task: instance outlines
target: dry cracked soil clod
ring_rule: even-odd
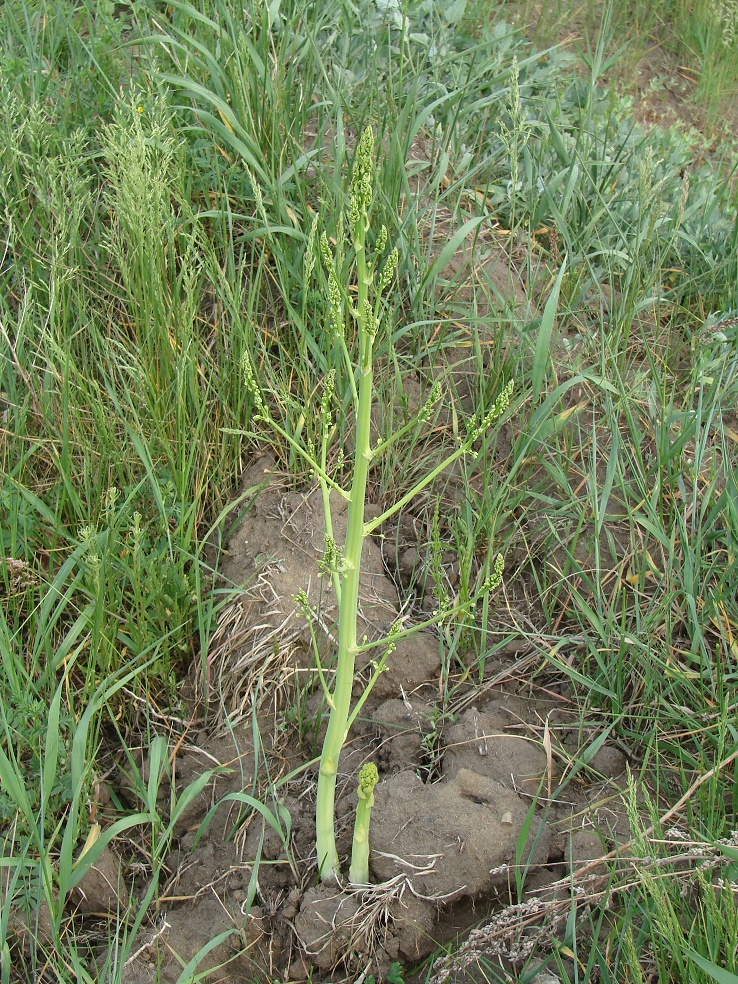
[[[476,899],[493,896],[498,888],[508,883],[510,866],[515,864],[519,837],[529,809],[517,794],[493,780],[466,769],[460,769],[453,777],[434,784],[424,784],[414,772],[402,772],[375,788],[375,817],[372,827],[372,866],[378,881],[387,881],[404,874],[417,895],[447,903],[465,898]],[[520,856],[534,865],[548,862],[550,835],[546,823],[534,822]]]

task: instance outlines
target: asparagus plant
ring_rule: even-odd
[[[324,232],[320,238],[320,250],[326,270],[331,323],[345,367],[355,419],[355,444],[350,487],[344,488],[328,474],[328,449],[337,376],[332,370],[326,378],[321,406],[322,438],[320,450],[302,445],[273,419],[261,393],[252,364],[246,356],[243,365],[244,379],[254,401],[254,419],[266,421],[310,466],[321,485],[325,516],[325,551],[321,570],[330,573],[338,604],[338,648],[332,689],[329,685],[315,645],[318,674],[330,713],[319,766],[316,808],[316,842],[318,867],[323,881],[339,880],[340,866],[334,831],[335,788],[341,752],[351,725],[398,640],[445,617],[443,612],[435,613],[430,620],[406,630],[397,623],[382,640],[358,642],[357,631],[361,558],[363,541],[462,455],[474,454],[473,445],[508,405],[513,385],[509,382],[490,409],[473,419],[456,449],[381,515],[368,522],[364,520],[367,480],[370,468],[389,447],[418,422],[427,421],[442,391],[436,384],[415,419],[372,448],[370,426],[373,395],[373,349],[384,308],[383,297],[393,280],[398,260],[398,249],[392,249],[383,263],[388,233],[382,226],[370,257],[367,250],[373,194],[374,150],[372,129],[366,128],[357,147],[349,195],[348,235],[353,251],[355,291],[340,281],[340,266]],[[355,885],[368,883],[368,827],[377,767],[362,769],[350,879]],[[352,708],[351,703],[357,657],[376,648],[383,651],[379,660],[375,661],[369,683]],[[347,502],[347,532],[342,550],[334,541],[330,499],[331,491]],[[346,310],[355,323],[358,348],[358,363],[355,367],[345,337]],[[502,558],[498,556],[488,579],[474,599],[498,586],[502,573]],[[310,622],[314,617],[304,591],[296,599]],[[339,221],[338,252],[343,250],[343,222]],[[309,248],[315,234],[311,229]]]

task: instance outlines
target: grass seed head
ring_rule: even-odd
[[[245,351],[241,356],[240,365],[243,380],[247,390],[252,399],[257,412],[256,416],[265,419],[269,419],[268,411],[264,402],[263,398],[249,354]]]

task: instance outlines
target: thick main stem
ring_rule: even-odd
[[[317,863],[323,882],[336,880],[340,872],[335,840],[334,823],[335,791],[340,753],[346,738],[357,650],[357,625],[361,556],[364,537],[364,508],[368,471],[371,458],[370,429],[372,394],[372,357],[373,333],[366,324],[365,317],[369,280],[363,242],[357,244],[358,304],[358,318],[360,353],[360,377],[357,414],[354,470],[347,517],[347,532],[344,550],[341,592],[339,611],[339,647],[332,707],[320,761],[316,808],[316,831]]]

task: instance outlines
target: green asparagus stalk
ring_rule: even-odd
[[[355,255],[358,293],[354,316],[357,323],[359,343],[359,378],[353,477],[347,509],[347,532],[342,561],[339,612],[337,669],[328,726],[320,760],[316,807],[316,841],[318,865],[323,881],[337,880],[339,868],[334,829],[335,788],[340,754],[346,738],[357,650],[357,621],[361,554],[366,533],[364,527],[364,509],[368,471],[372,456],[370,444],[370,426],[373,389],[373,345],[378,323],[375,308],[368,301],[373,272],[366,258],[366,241],[373,190],[373,137],[371,129],[366,128],[357,148],[350,194],[349,217]]]
[[[253,420],[267,422],[311,468],[321,485],[326,527],[326,548],[321,570],[331,576],[339,609],[336,669],[332,689],[321,664],[317,641],[313,636],[319,678],[330,712],[319,767],[316,807],[316,836],[317,864],[323,881],[339,881],[340,869],[334,830],[335,794],[340,755],[349,729],[399,639],[446,616],[441,611],[421,625],[405,630],[399,623],[391,628],[386,638],[372,642],[357,639],[361,554],[365,538],[406,504],[447,467],[463,455],[474,455],[473,445],[508,406],[512,389],[512,381],[504,388],[493,405],[470,422],[456,449],[380,516],[365,523],[364,514],[369,467],[409,428],[409,424],[372,448],[370,430],[373,395],[373,349],[382,311],[383,296],[393,279],[398,259],[397,248],[391,251],[380,273],[377,260],[383,256],[387,240],[386,228],[380,230],[372,256],[367,257],[367,237],[373,193],[373,134],[367,127],[357,147],[349,200],[349,232],[354,254],[356,293],[340,282],[340,264],[334,256],[324,232],[320,239],[320,249],[327,272],[330,321],[344,365],[355,417],[355,444],[351,487],[346,490],[328,474],[327,454],[337,376],[333,368],[326,379],[321,411],[323,436],[320,449],[307,448],[273,418],[259,386],[256,372],[247,354],[243,358],[243,377],[254,403]],[[356,885],[368,883],[368,825],[377,773],[375,765],[361,771],[350,881]],[[351,708],[357,654],[383,646],[384,654],[376,663],[367,688]],[[347,534],[342,552],[334,541],[329,493],[336,492],[347,504]],[[358,333],[358,366],[352,361],[344,334],[345,309],[348,305]],[[498,556],[489,579],[469,605],[473,605],[480,596],[495,589],[502,578],[502,558]],[[416,418],[416,424],[427,420],[442,391],[437,383]],[[314,616],[304,591],[295,600],[310,621]],[[338,240],[343,240],[343,222],[339,221]],[[343,245],[340,241],[336,251],[339,259]]]
[[[349,871],[349,880],[352,886],[364,886],[369,884],[369,832],[371,812],[374,802],[374,790],[379,778],[378,771],[374,763],[367,763],[359,771],[358,801],[356,810],[351,863]]]

